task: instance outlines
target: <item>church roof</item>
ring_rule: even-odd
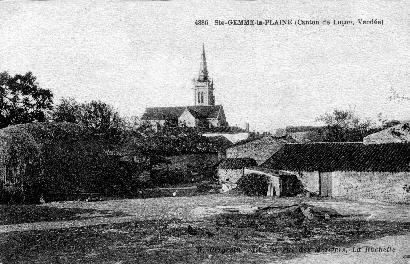
[[[223,108],[222,105],[218,105],[214,106],[196,106],[174,107],[152,107],[146,108],[145,112],[142,117],[143,120],[163,120],[178,119],[185,110],[186,109],[196,118],[198,119],[217,118],[220,112]]]

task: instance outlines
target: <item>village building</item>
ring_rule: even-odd
[[[362,143],[311,143],[309,144],[287,144],[260,166],[270,170],[284,171],[296,175],[301,182],[305,190],[314,195],[325,197],[347,198],[356,200],[363,199],[372,199],[393,202],[410,202],[410,144],[371,144],[367,145]]]

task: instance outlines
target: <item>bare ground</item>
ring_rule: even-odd
[[[410,214],[408,206],[377,203],[326,200],[231,196],[218,194],[188,197],[170,197],[147,199],[132,199],[95,202],[76,202],[54,203],[38,206],[58,210],[80,210],[76,217],[60,221],[58,217],[46,221],[40,217],[41,222],[0,225],[0,262],[7,263],[21,262],[48,263],[185,263],[334,263],[379,263],[407,263],[408,250],[410,226]],[[308,223],[277,223],[271,218],[261,220],[252,214],[256,207],[272,205],[290,205],[304,201],[312,205],[331,208],[348,217]],[[393,247],[396,252],[353,252],[353,247],[366,246]],[[97,212],[110,212],[105,215]],[[231,214],[232,210],[240,213]]]

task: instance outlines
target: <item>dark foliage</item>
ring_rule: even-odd
[[[197,129],[188,127],[171,127],[167,126],[156,132],[151,130],[150,128],[144,127],[132,133],[129,137],[128,142],[124,144],[126,151],[141,150],[146,152],[157,153],[164,156],[171,155],[198,153],[216,153],[221,148],[219,141],[215,141],[201,135]]]
[[[56,107],[53,113],[53,120],[57,122],[67,122],[79,124],[87,129],[101,140],[107,140],[116,142],[123,140],[125,130],[125,126],[124,122],[115,109],[109,104],[99,101],[93,101],[86,103],[79,103],[72,98],[63,98],[60,103]]]
[[[247,174],[240,178],[237,183],[238,188],[246,195],[251,196],[262,196],[266,195],[268,188],[268,180],[267,176],[259,174]]]
[[[75,124],[65,123],[32,123],[23,125],[10,126],[0,131],[0,143],[4,146],[0,149],[5,158],[1,166],[5,167],[8,174],[8,180],[12,183],[2,187],[3,202],[38,202],[41,196],[47,200],[62,200],[77,193],[101,193],[109,195],[123,194],[130,190],[130,179],[131,171],[124,167],[117,157],[109,156],[105,150],[106,144],[86,128]]]
[[[11,76],[6,72],[1,72],[0,77],[0,129],[10,125],[17,124],[27,123],[36,121],[41,122],[45,121],[47,119],[46,115],[48,111],[52,109],[53,95],[49,90],[40,88],[36,81],[36,77],[30,72],[23,75],[17,74],[15,76]]]
[[[154,186],[158,186],[160,187],[170,185],[175,185],[179,184],[190,183],[191,179],[188,174],[182,171],[175,170],[171,171],[161,170],[153,170],[151,173],[151,179]]]
[[[354,111],[353,109],[343,110],[339,109],[335,109],[330,113],[326,113],[315,120],[322,122],[326,125],[320,134],[323,141],[328,142],[357,142],[362,141],[364,137],[372,133],[371,128],[372,123],[368,120],[361,120]]]
[[[43,151],[43,156],[44,160],[42,177],[40,181],[43,183],[41,190],[45,196],[45,200],[54,200],[58,197],[66,197],[71,194],[76,193],[101,193],[109,195],[116,194],[120,194],[126,192],[128,182],[126,177],[130,176],[125,172],[116,159],[107,155],[104,150],[104,145],[97,141],[67,141],[65,142],[58,142],[44,146]]]

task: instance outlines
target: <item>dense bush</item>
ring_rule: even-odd
[[[7,182],[1,189],[0,194],[3,202],[38,202],[41,196],[46,200],[58,200],[70,197],[77,193],[101,193],[110,195],[127,193],[129,190],[130,173],[120,163],[119,159],[108,155],[105,150],[106,143],[98,140],[86,129],[78,125],[66,123],[30,123],[32,124],[19,125],[8,127],[0,131],[0,167],[6,172]]]
[[[240,190],[246,195],[251,196],[263,196],[267,194],[268,186],[268,177],[264,175],[256,174],[247,174],[249,175],[245,175],[238,180],[237,185]]]
[[[66,142],[58,142],[48,145],[43,148],[43,159],[44,157],[42,178],[43,186],[42,191],[47,194],[50,198],[57,195],[65,196],[75,193],[99,193],[110,194],[126,192],[127,186],[126,179],[121,178],[129,175],[123,171],[118,161],[105,153],[103,146],[100,142],[90,141],[80,141],[72,142],[68,141]]]

